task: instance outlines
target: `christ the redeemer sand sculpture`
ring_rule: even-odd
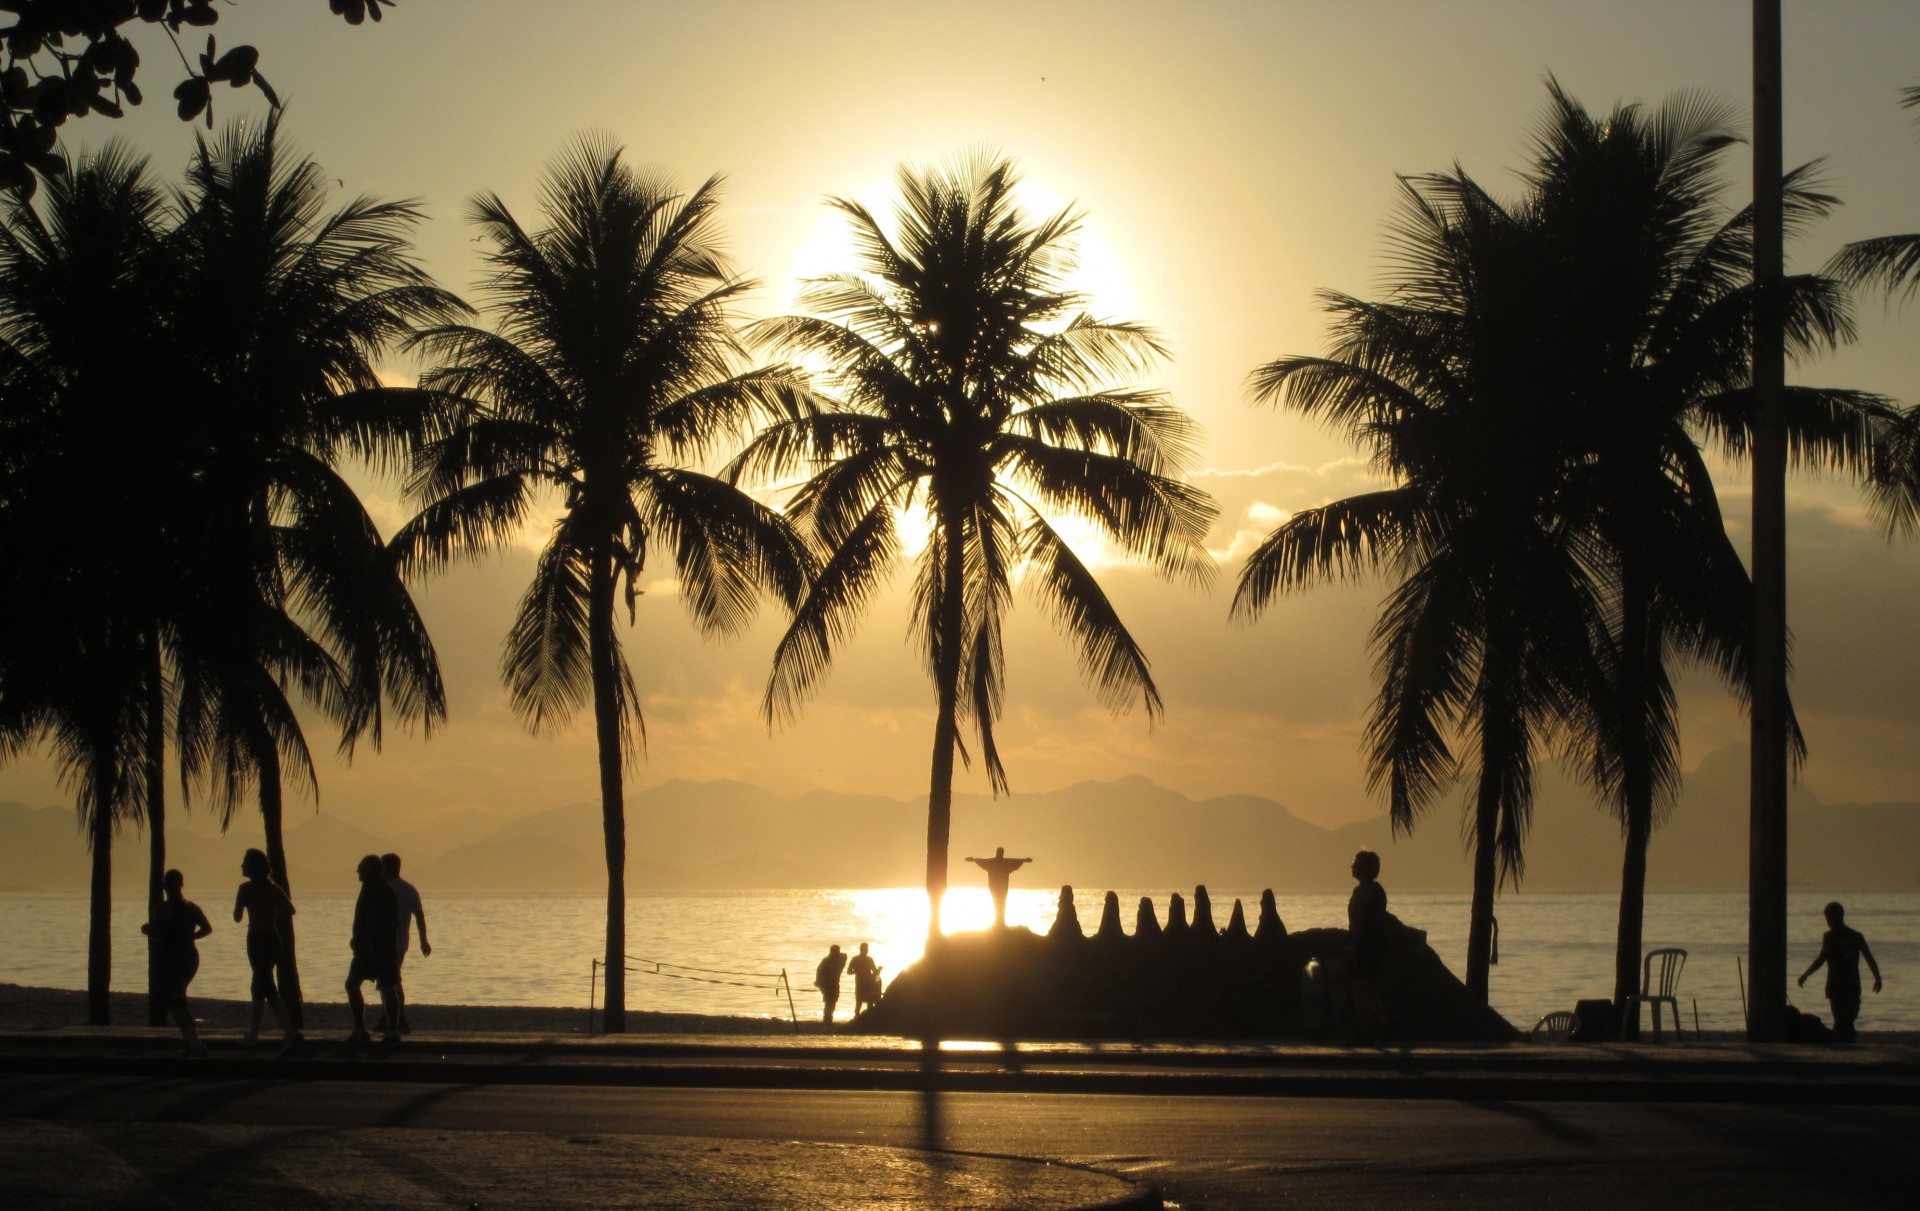
[[[994,906],[994,927],[1005,928],[1005,911],[1011,873],[1021,866],[1031,862],[1031,858],[1006,858],[1004,847],[998,847],[993,858],[966,857],[966,861],[980,867],[985,871]]]

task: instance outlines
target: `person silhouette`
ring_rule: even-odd
[[[981,867],[986,874],[994,906],[994,927],[1005,928],[1005,910],[1011,873],[1033,860],[1029,858],[1006,858],[1004,847],[998,847],[993,858],[966,857],[966,861]]]
[[[396,1028],[401,1035],[410,1033],[403,979],[403,968],[409,947],[411,922],[417,922],[422,956],[427,958],[431,953],[422,903],[418,890],[400,875],[401,859],[396,853],[385,853],[380,858],[384,877],[395,894],[399,919],[395,943],[395,969],[392,1000],[398,1005],[399,1016]],[[376,1028],[384,1029],[390,1024],[383,1018]]]
[[[186,990],[200,967],[196,941],[211,934],[211,925],[200,907],[184,898],[184,877],[178,869],[168,869],[163,876],[164,897],[148,923],[142,925],[141,932],[156,940],[157,980],[163,1003],[182,1033],[182,1055],[205,1056],[208,1050],[200,1038],[186,998]]]
[[[249,848],[242,857],[241,870],[246,879],[238,888],[232,916],[236,924],[246,919],[246,951],[251,973],[251,1024],[244,1041],[250,1045],[257,1043],[264,1012],[270,1008],[282,1032],[283,1044],[290,1046],[301,1041],[301,1034],[291,1026],[289,1014],[276,983],[276,972],[283,953],[282,926],[296,911],[286,892],[271,879],[269,861],[264,851]]]
[[[1363,848],[1356,853],[1350,870],[1357,883],[1350,896],[1348,912],[1350,983],[1358,1031],[1363,1041],[1371,1041],[1376,1029],[1383,1033],[1391,1028],[1391,1021],[1375,987],[1374,978],[1383,963],[1390,939],[1386,892],[1378,881],[1381,865],[1379,854]]]
[[[822,994],[824,1006],[823,1022],[828,1025],[832,1024],[834,1011],[839,997],[842,973],[848,963],[848,958],[842,952],[838,944],[831,944],[828,953],[817,966],[814,984]]]
[[[361,888],[355,906],[351,937],[352,956],[345,986],[354,1029],[347,1040],[349,1044],[365,1044],[371,1041],[366,1028],[362,983],[371,979],[380,993],[386,1024],[383,1041],[389,1044],[398,1043],[399,1011],[393,996],[396,977],[395,939],[399,921],[398,901],[386,880],[379,856],[368,854],[356,866]]]
[[[869,944],[862,942],[858,953],[850,960],[847,970],[854,976],[855,1017],[859,1016],[863,1009],[877,1003],[881,996],[881,982],[879,976],[882,969],[869,954]]]
[[[1825,990],[1834,1017],[1834,1035],[1838,1042],[1853,1042],[1856,1036],[1854,1023],[1860,1011],[1862,998],[1858,961],[1864,957],[1874,977],[1873,990],[1877,995],[1882,989],[1881,973],[1864,936],[1844,923],[1844,906],[1836,901],[1825,905],[1824,914],[1829,927],[1823,937],[1821,951],[1797,982],[1803,988],[1808,977],[1825,964],[1828,972]]]

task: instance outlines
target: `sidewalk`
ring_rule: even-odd
[[[698,1039],[545,1039],[532,1036],[426,1035],[391,1050],[348,1048],[335,1037],[315,1038],[284,1058],[271,1047],[247,1048],[230,1031],[208,1033],[209,1058],[179,1057],[177,1033],[147,1028],[69,1029],[0,1033],[0,1090],[14,1077],[29,1095],[0,1100],[0,1205],[67,1211],[105,1207],[228,1209],[360,1206],[499,1209],[598,1208],[807,1211],[876,1206],[984,1211],[1148,1211],[1164,1205],[1152,1188],[1111,1174],[1026,1158],[771,1139],[719,1139],[613,1133],[563,1136],[539,1132],[296,1127],[210,1122],[114,1121],[95,1116],[71,1120],[55,1109],[37,1117],[48,1076],[252,1082],[263,1080],[482,1083],[785,1085],[782,1072],[833,1070],[831,1048],[707,1046]],[[846,1056],[870,1055],[875,1049],[849,1048]]]
[[[0,1117],[0,1204],[43,1211],[185,1207],[206,1211],[351,1207],[412,1208],[474,1207],[494,1211],[609,1207],[713,1211],[759,1208],[797,1211],[874,1206],[985,1211],[1146,1211],[1164,1206],[1152,1190],[1110,1175],[1020,1159],[772,1140],[720,1140],[615,1134],[562,1136],[528,1132],[425,1131],[402,1128],[322,1129],[199,1123],[9,1121]]]

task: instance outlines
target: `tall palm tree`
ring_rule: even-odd
[[[1428,664],[1399,655],[1421,635],[1407,600],[1431,608],[1426,561],[1473,550],[1489,561],[1461,573],[1491,596],[1516,592],[1514,557],[1538,537],[1567,552],[1565,562],[1535,557],[1532,580],[1587,603],[1558,617],[1528,597],[1525,618],[1569,662],[1549,679],[1534,722],[1578,754],[1623,824],[1625,847],[1616,975],[1621,996],[1637,991],[1647,841],[1678,788],[1677,718],[1667,665],[1674,656],[1705,662],[1744,690],[1751,586],[1725,529],[1697,433],[1738,454],[1747,444],[1750,217],[1717,208],[1716,156],[1732,141],[1718,107],[1684,97],[1650,114],[1628,105],[1597,121],[1555,84],[1522,200],[1503,209],[1460,175],[1417,179],[1398,243],[1404,275],[1391,305],[1358,304],[1334,295],[1338,340],[1333,362],[1289,358],[1255,373],[1257,386],[1352,426],[1404,489],[1444,490],[1443,525],[1404,520],[1374,535],[1316,511],[1289,522],[1248,565],[1238,606],[1254,612],[1273,591],[1400,560],[1417,569],[1390,601],[1379,628],[1384,687],[1369,738],[1376,779],[1392,786],[1395,823],[1410,824],[1422,800],[1399,785],[1410,770],[1415,791],[1439,785],[1454,766],[1427,713],[1398,718],[1399,704],[1432,695],[1446,717],[1461,718],[1458,661],[1484,677],[1489,668],[1478,623],[1439,638]],[[1789,402],[1795,449],[1802,462],[1860,468],[1881,406],[1862,392],[1795,388]],[[1835,283],[1811,275],[1788,281],[1790,328],[1797,353],[1832,345],[1849,331]],[[1475,932],[1469,936],[1468,985],[1484,992],[1482,913],[1491,913],[1485,819],[1476,819]],[[1803,224],[1832,206],[1798,171],[1788,183],[1789,219]],[[1475,811],[1486,811],[1488,719],[1478,718],[1482,784]],[[1488,429],[1421,416],[1422,402],[1436,413],[1486,417]],[[1425,470],[1401,449],[1447,453]],[[1493,544],[1460,544],[1462,530],[1502,535]],[[1506,783],[1524,788],[1531,770],[1509,763]],[[1519,835],[1505,824],[1498,830],[1504,859]],[[1498,451],[1476,465],[1473,449]],[[1494,692],[1488,703],[1524,701]]]
[[[1256,369],[1251,382],[1257,395],[1344,429],[1369,452],[1388,487],[1298,513],[1266,537],[1242,571],[1232,610],[1254,619],[1280,595],[1330,580],[1398,575],[1372,635],[1381,684],[1366,734],[1371,790],[1386,790],[1394,831],[1409,830],[1466,766],[1476,774],[1465,825],[1474,878],[1465,983],[1479,996],[1488,994],[1497,885],[1522,876],[1536,755],[1570,729],[1600,679],[1605,592],[1592,533],[1568,520],[1566,471],[1577,450],[1552,349],[1535,340],[1540,315],[1559,305],[1554,267],[1534,255],[1538,217],[1529,204],[1503,205],[1457,168],[1453,173],[1402,179],[1402,209],[1389,241],[1400,273],[1383,303],[1324,292],[1334,329],[1327,357],[1285,357]]]
[[[1744,700],[1748,676],[1752,586],[1726,533],[1713,483],[1696,437],[1716,441],[1730,454],[1746,450],[1752,423],[1748,346],[1753,306],[1750,210],[1729,214],[1721,204],[1720,154],[1734,143],[1731,110],[1685,94],[1653,110],[1627,104],[1597,118],[1552,83],[1551,104],[1537,136],[1529,185],[1540,215],[1541,256],[1566,274],[1565,304],[1536,339],[1550,342],[1570,381],[1588,455],[1569,469],[1592,524],[1608,549],[1613,595],[1607,688],[1594,702],[1590,773],[1622,824],[1625,842],[1616,961],[1616,1002],[1638,992],[1646,863],[1651,831],[1679,792],[1678,724],[1668,665],[1674,657],[1707,664]],[[1862,472],[1884,406],[1861,392],[1795,387],[1787,399],[1792,447],[1801,463]],[[1790,349],[1798,357],[1832,347],[1852,334],[1838,283],[1820,275],[1796,275],[1786,281]],[[1828,213],[1835,200],[1810,188],[1810,166],[1789,174],[1784,190],[1787,224],[1796,229]]]
[[[757,337],[830,366],[838,402],[771,426],[733,465],[734,477],[810,476],[789,502],[790,512],[828,554],[820,575],[777,649],[765,703],[770,720],[793,716],[899,555],[901,514],[922,507],[932,525],[916,574],[911,625],[937,696],[927,830],[930,940],[938,938],[946,883],[954,758],[968,759],[960,727],[971,722],[992,787],[1004,791],[1007,781],[993,736],[1003,690],[1002,628],[1016,573],[1079,651],[1081,668],[1107,706],[1118,711],[1138,700],[1156,718],[1162,706],[1147,660],[1088,567],[1052,523],[1061,514],[1091,519],[1118,547],[1172,575],[1204,584],[1213,567],[1201,543],[1216,510],[1207,496],[1175,478],[1191,457],[1196,427],[1160,393],[1106,385],[1164,355],[1156,336],[1136,323],[1095,319],[1065,283],[1078,216],[1072,209],[1034,223],[1019,213],[1012,165],[975,159],[946,170],[900,170],[901,203],[894,233],[856,201],[834,200],[853,228],[861,270],[810,281],[800,301],[814,313],[765,321]]]
[[[444,693],[433,648],[389,549],[342,471],[350,459],[396,468],[435,422],[441,408],[431,395],[382,387],[375,365],[417,328],[462,314],[465,307],[433,284],[413,259],[409,236],[420,215],[414,205],[358,198],[330,208],[323,171],[312,160],[285,150],[277,113],[261,124],[236,124],[215,140],[199,139],[168,250],[177,273],[168,311],[181,319],[172,352],[181,397],[174,402],[177,423],[191,435],[191,490],[181,505],[175,554],[188,586],[169,633],[178,677],[178,729],[183,777],[207,784],[224,823],[244,796],[257,793],[273,877],[291,892],[283,836],[283,775],[290,771],[318,791],[294,701],[302,697],[341,729],[340,750],[349,756],[362,737],[379,747],[387,710],[428,730],[445,715]],[[297,967],[290,935],[282,970],[290,1003],[298,1005]]]
[[[625,1030],[625,834],[622,764],[644,733],[639,700],[615,622],[622,581],[630,617],[650,552],[662,545],[677,569],[680,599],[705,634],[735,634],[748,622],[762,589],[791,605],[800,601],[811,571],[810,553],[781,516],[730,484],[694,469],[760,418],[804,406],[798,378],[784,367],[743,370],[729,309],[752,283],[734,274],[718,250],[717,177],[684,196],[663,179],[634,171],[607,142],[586,139],[557,159],[540,186],[546,227],[529,231],[492,193],[476,198],[470,213],[490,245],[488,292],[499,329],[446,324],[416,342],[436,361],[420,386],[467,402],[465,412],[421,451],[409,489],[425,506],[394,540],[409,568],[434,569],[462,550],[499,549],[532,517],[541,490],[558,489],[563,503],[506,643],[502,672],[515,708],[536,730],[561,723],[590,699],[597,743],[607,878],[605,1029]]]
[[[0,217],[0,552],[0,560],[34,592],[9,595],[0,612],[0,746],[8,755],[48,738],[64,778],[77,792],[93,863],[88,978],[90,1022],[109,1018],[111,837],[125,819],[141,819],[150,831],[150,901],[156,900],[165,858],[163,761],[167,703],[160,635],[173,569],[161,520],[178,487],[176,436],[148,386],[162,349],[162,309],[155,307],[163,200],[143,161],[112,145],[51,178],[39,210],[11,194]]]

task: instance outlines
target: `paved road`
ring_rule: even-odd
[[[624,1136],[918,1148],[946,1152],[1029,1156],[1093,1166],[1155,1183],[1183,1209],[1458,1205],[1480,1207],[1910,1207],[1920,1184],[1920,1108],[1893,1108],[1420,1101],[724,1090],[0,1076],[0,1117],[45,1122],[155,1122],[390,1131],[445,1141],[449,1133],[504,1132],[521,1139],[599,1142]],[[575,1148],[576,1164],[595,1165],[591,1149]]]

